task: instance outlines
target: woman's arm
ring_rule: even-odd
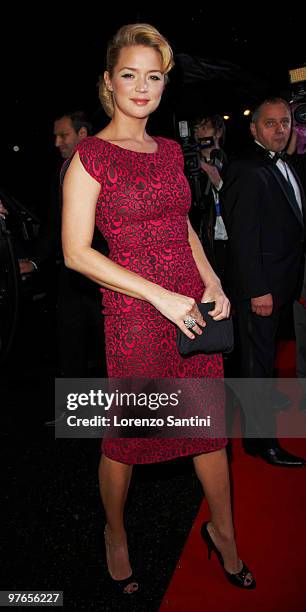
[[[71,162],[66,174],[63,187],[62,243],[65,265],[85,275],[102,286],[141,299],[148,300],[152,283],[129,271],[109,260],[109,258],[101,254],[91,247],[95,223],[95,216],[96,204],[100,190],[100,185],[84,170],[77,153]]]
[[[220,280],[211,266],[205,254],[201,243],[188,218],[187,220],[188,226],[188,239],[196,265],[205,286],[205,290],[201,302],[215,302],[215,307],[209,314],[216,320],[220,320],[224,318],[228,318],[230,313],[230,303],[223,291]]]
[[[83,274],[103,287],[149,302],[165,316],[179,327],[188,337],[193,338],[193,334],[184,324],[184,320],[188,317],[194,318],[200,325],[205,326],[203,318],[196,305],[195,300],[187,296],[171,292],[131,271],[127,270],[92,248],[91,244],[94,230],[96,205],[100,190],[100,184],[87,173],[76,152],[66,173],[63,188],[63,203],[62,240],[65,265]],[[192,329],[200,335],[201,329],[197,326]]]

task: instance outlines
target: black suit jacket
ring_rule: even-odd
[[[224,219],[229,238],[228,251],[228,281],[232,298],[238,300],[261,296],[269,293],[273,295],[274,305],[282,305],[298,295],[302,278],[303,257],[305,240],[305,195],[298,177],[290,165],[299,185],[302,197],[303,211],[302,215],[293,199],[286,180],[265,149],[256,144],[243,158],[233,160],[228,166],[221,195]]]

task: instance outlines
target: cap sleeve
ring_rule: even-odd
[[[95,138],[91,137],[87,137],[79,142],[74,152],[74,153],[78,152],[80,160],[83,166],[87,173],[101,185],[103,172],[103,163],[102,149],[99,142]]]

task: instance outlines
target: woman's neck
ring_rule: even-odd
[[[108,140],[115,141],[131,141],[135,142],[142,143],[146,142],[151,139],[146,132],[146,128],[147,118],[143,119],[137,119],[123,118],[117,119],[115,116],[108,125],[103,131],[103,133]]]

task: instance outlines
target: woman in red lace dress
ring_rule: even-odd
[[[209,314],[217,320],[228,317],[230,305],[187,218],[190,205],[190,190],[183,172],[183,156],[177,142],[159,137],[154,138],[145,131],[148,117],[158,106],[173,59],[171,47],[155,28],[146,24],[134,24],[120,29],[108,46],[107,70],[100,88],[101,101],[111,120],[105,129],[80,143],[67,171],[64,183],[63,246],[66,265],[89,277],[103,287],[107,365],[109,377],[122,378],[176,378],[223,377],[221,355],[197,355],[181,357],[176,346],[177,326],[189,337],[202,333],[200,326],[206,325],[195,303],[215,301],[215,309]],[[132,470],[132,464],[162,461],[181,456],[192,455],[197,474],[204,488],[211,512],[211,522],[202,535],[209,545],[215,544],[222,555],[227,576],[240,587],[255,587],[255,580],[237,555],[232,521],[227,459],[225,449],[226,439],[134,439],[107,439],[103,440],[100,470],[100,487],[107,520],[105,536],[108,569],[111,576],[128,593],[138,589],[129,562],[126,534],[123,521],[123,512]],[[90,246],[95,223],[107,240],[110,252],[108,259]]]

